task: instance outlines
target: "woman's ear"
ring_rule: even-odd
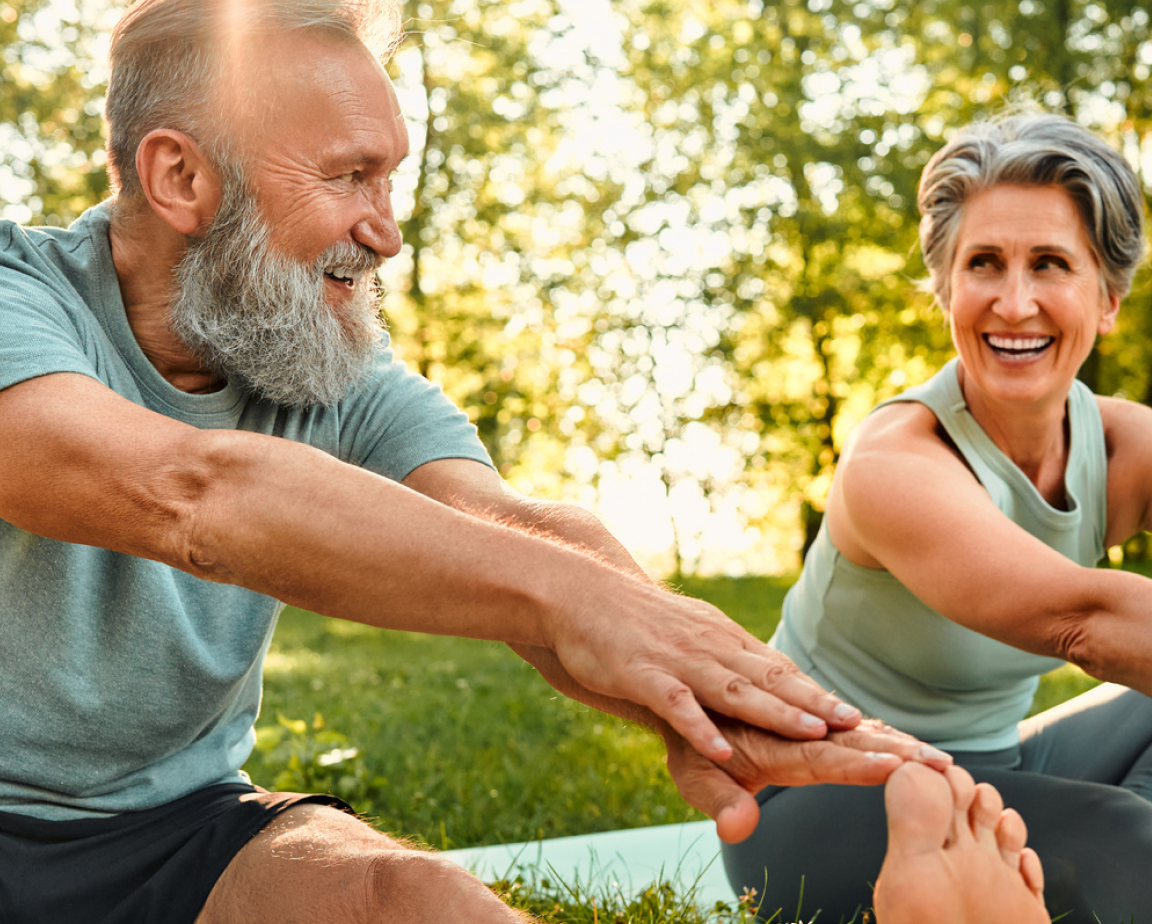
[[[143,191],[153,210],[163,221],[180,234],[189,235],[199,232],[210,223],[220,202],[221,194],[219,177],[203,155],[197,143],[185,133],[168,129],[157,129],[146,135],[137,148],[136,165]]]
[[[1119,296],[1109,293],[1106,296],[1105,305],[1098,326],[1098,335],[1104,335],[1110,332],[1113,328],[1117,318],[1121,300]]]

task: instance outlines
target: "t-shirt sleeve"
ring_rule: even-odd
[[[479,438],[477,430],[464,413],[451,402],[439,387],[411,370],[394,356],[391,348],[383,347],[367,382],[356,389],[344,402],[341,430],[341,457],[352,463],[399,482],[421,465],[443,459],[468,459],[493,467],[490,457]]]
[[[21,239],[22,232],[12,224],[0,225],[0,390],[26,380],[51,373],[72,372],[95,376],[95,367],[84,346],[84,337],[67,308],[69,298],[67,285],[40,256],[36,250]]]

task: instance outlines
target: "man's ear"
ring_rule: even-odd
[[[144,137],[136,151],[136,165],[143,191],[155,213],[179,234],[188,235],[198,232],[211,221],[221,200],[220,179],[194,140],[182,132],[168,129],[156,129]]]

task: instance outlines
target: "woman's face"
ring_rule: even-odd
[[[1076,372],[1087,357],[1097,334],[1107,333],[1113,327],[1120,300],[1103,292],[1098,266],[1074,202],[1064,189],[1051,186],[997,185],[977,194],[965,202],[951,274],[951,304],[948,312],[952,336],[965,370],[965,391],[975,387],[986,401],[1035,403],[1050,398],[1063,402]]]

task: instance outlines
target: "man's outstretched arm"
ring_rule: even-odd
[[[815,739],[859,719],[838,717],[835,697],[781,675],[781,667],[759,642],[708,604],[670,594],[572,548],[466,513],[299,443],[245,432],[199,430],[133,404],[87,376],[57,373],[0,390],[0,517],[35,534],[154,559],[211,581],[237,584],[325,614],[390,628],[491,639],[551,651],[581,688],[650,709],[711,760],[727,760],[733,751],[706,709],[798,739]]]
[[[630,702],[599,695],[576,682],[550,649],[512,644],[513,650],[536,667],[547,681],[563,694],[602,711],[649,726],[663,736],[668,752],[668,769],[685,800],[714,818],[720,838],[735,843],[751,834],[760,813],[753,795],[768,784],[793,786],[823,783],[870,785],[882,784],[893,770],[908,759],[942,769],[952,762],[949,756],[905,734],[871,721],[849,728],[861,718],[854,710],[846,710],[840,729],[816,740],[793,740],[722,716],[715,716],[734,752],[729,759],[719,763],[702,756],[654,712]],[[468,460],[448,460],[421,466],[404,482],[410,486],[448,504],[565,542],[641,580],[648,580],[642,569],[596,517],[572,505],[528,499],[509,489],[492,470]],[[768,690],[786,701],[838,702],[780,653],[765,646],[764,657],[775,665]]]

